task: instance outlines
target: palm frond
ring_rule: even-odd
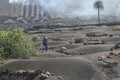
[[[100,8],[98,9],[102,10],[104,9],[103,2],[101,0],[97,0],[94,4],[94,8],[96,9]]]

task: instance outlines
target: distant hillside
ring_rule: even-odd
[[[98,15],[94,16],[88,16],[74,17],[74,18],[70,16],[71,17],[63,16],[57,16],[54,12],[53,10],[53,12],[51,11],[53,14],[48,13],[48,12],[43,9],[42,9],[40,4],[38,5],[33,5],[36,4],[37,0],[26,0],[31,3],[28,4],[30,5],[24,5],[21,3],[9,3],[9,0],[0,0],[0,28],[7,28],[16,27],[29,28],[37,26],[40,27],[38,26],[49,27],[66,27],[71,26],[69,27],[83,25],[81,26],[86,25],[91,25],[95,24],[94,25],[98,23],[97,16]],[[114,16],[108,15],[106,16],[101,16],[101,23],[104,24],[102,25],[111,23],[114,24],[119,24],[120,22],[120,16],[116,16],[116,15]]]

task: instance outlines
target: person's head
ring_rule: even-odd
[[[43,36],[43,39],[48,39],[48,37],[47,36]]]
[[[47,39],[48,39],[48,37],[44,37]]]

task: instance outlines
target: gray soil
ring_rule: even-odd
[[[60,80],[58,77],[59,76],[63,77],[60,79],[63,80],[120,80],[120,56],[116,56],[114,55],[110,58],[105,59],[105,61],[109,62],[113,62],[114,61],[118,63],[118,65],[109,65],[106,63],[102,61],[98,61],[97,58],[98,56],[107,55],[111,52],[110,49],[117,43],[119,43],[120,39],[119,35],[120,33],[119,31],[115,31],[114,32],[113,27],[103,26],[96,27],[98,26],[93,27],[92,26],[88,26],[88,27],[86,27],[82,30],[79,31],[79,30],[68,31],[61,34],[58,32],[47,34],[42,34],[40,35],[45,35],[49,37],[53,37],[57,36],[62,38],[65,41],[54,41],[50,40],[49,43],[49,47],[53,46],[59,48],[66,47],[67,49],[62,52],[62,53],[54,51],[51,49],[46,53],[39,53],[37,57],[38,59],[36,60],[31,59],[27,59],[15,60],[10,62],[6,64],[0,64],[0,80]],[[11,77],[9,74],[1,74],[3,70],[5,70],[7,69],[11,71],[16,70],[26,70],[30,69],[34,70],[38,68],[40,68],[48,71],[55,74],[54,76],[49,76],[49,77],[45,79],[41,79],[37,78],[39,76],[33,76],[33,78],[32,78],[29,76],[22,76],[24,75],[17,76],[15,75]],[[103,44],[97,44],[83,45],[83,43],[69,44],[69,41],[77,37],[88,38],[92,38],[105,41],[107,43]],[[113,37],[106,36],[94,37],[87,37],[86,34],[92,32],[101,32],[102,35],[102,33],[113,34]],[[120,50],[118,49],[116,50],[112,51],[120,54]],[[89,27],[92,27],[91,30]],[[43,57],[41,58],[39,59],[39,57]],[[34,43],[37,44],[37,42]]]
[[[17,70],[35,69],[39,67],[49,71],[55,74],[55,75],[59,75],[63,77],[63,80],[89,80],[87,79],[92,80],[102,80],[102,78],[100,77],[102,74],[97,72],[93,64],[87,60],[84,59],[80,57],[67,57],[63,58],[59,58],[55,59],[57,58],[51,59],[36,60],[32,61],[34,60],[18,60],[14,62],[12,62],[3,66],[2,69]],[[53,80],[55,80],[54,78]]]

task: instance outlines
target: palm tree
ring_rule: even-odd
[[[100,26],[100,10],[103,10],[104,9],[103,2],[101,0],[97,0],[94,4],[94,8],[98,10],[98,20]]]

